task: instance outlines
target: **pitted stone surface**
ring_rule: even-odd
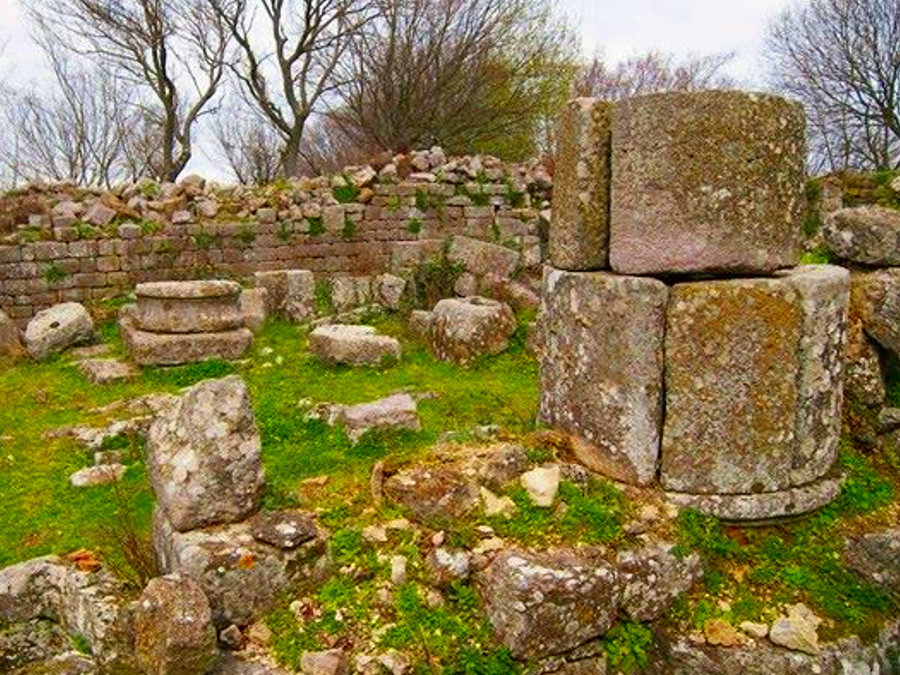
[[[12,354],[19,354],[22,350],[22,346],[18,330],[15,324],[1,308],[0,311],[0,357]]]
[[[621,605],[624,612],[634,621],[652,621],[667,611],[676,597],[690,589],[695,582],[703,576],[703,569],[700,557],[695,553],[682,557],[675,555],[673,544],[657,543],[639,549],[622,551],[618,554],[616,566],[619,572],[622,589]]]
[[[832,266],[804,266],[774,278],[722,280],[677,284],[672,288],[666,329],[666,412],[662,443],[660,480],[667,490],[708,494],[752,494],[782,490],[813,481],[824,474],[834,461],[838,439],[842,398],[843,356],[849,279],[846,270]]]
[[[286,510],[284,511],[261,511],[252,518],[250,522],[251,531],[255,539],[264,543],[286,550],[292,549],[315,538],[320,533],[310,514],[297,510]]]
[[[512,249],[464,236],[455,236],[452,241],[447,256],[450,262],[462,265],[466,271],[478,277],[488,274],[495,274],[504,278],[512,277],[519,264],[520,258],[519,252]]]
[[[307,321],[315,316],[315,278],[313,272],[308,270],[279,270],[267,272],[257,272],[254,277],[256,286],[265,288],[267,293],[266,302],[269,313],[280,314],[294,321]]]
[[[235,522],[252,515],[259,506],[265,484],[260,451],[261,444],[246,386],[236,375],[219,380],[206,380],[192,387],[180,400],[173,410],[158,417],[148,431],[146,449],[148,470],[158,503],[177,530],[182,531],[215,524]]]
[[[265,324],[268,315],[267,308],[267,297],[268,293],[265,287],[251,288],[241,291],[239,304],[245,326],[255,332],[259,331]]]
[[[860,320],[866,333],[885,349],[900,357],[900,268],[889,268],[872,272],[854,273],[851,278],[851,307],[854,317]]]
[[[767,272],[797,264],[799,256],[800,215],[805,156],[803,107],[776,96],[732,91],[651,94],[619,102],[612,109],[612,198],[610,228],[610,263],[613,270],[625,274],[724,272]]]
[[[56,305],[40,312],[27,324],[24,336],[25,345],[29,353],[36,359],[41,360],[52,354],[60,352],[74,345],[88,341],[93,337],[94,331],[93,321],[85,308],[81,304],[69,302]]]
[[[516,328],[515,316],[509,306],[502,302],[478,296],[440,300],[431,312],[430,341],[432,354],[438,359],[466,365],[481,356],[498,354],[506,350],[510,339]]]
[[[552,219],[549,235],[550,264],[559,269],[584,271],[606,269],[609,265],[609,242],[610,158],[611,146],[610,121],[611,103],[588,98],[578,98],[570,102],[562,112],[558,127],[554,182]]]
[[[848,321],[847,340],[844,369],[844,385],[845,395],[851,400],[859,401],[869,406],[881,406],[884,401],[886,394],[879,355],[876,347],[864,331],[862,323],[857,317]]]
[[[390,477],[383,483],[384,494],[391,502],[407,509],[419,520],[461,518],[475,509],[479,502],[479,491],[477,485],[463,474],[451,468],[440,466],[423,466],[405,469]]]
[[[542,303],[541,397],[539,413],[542,422],[572,434],[576,439],[574,446],[579,459],[590,468],[626,482],[646,484],[655,480],[663,412],[663,341],[668,290],[665,284],[655,279],[619,276],[607,273],[567,272],[546,267]]]
[[[559,549],[538,553],[510,548],[500,553],[491,564],[475,577],[484,599],[486,611],[499,639],[507,646],[516,658],[528,659],[566,652],[602,635],[612,626],[617,613],[619,592],[617,572],[599,556],[583,549]]]
[[[132,317],[127,314],[119,319],[119,323],[124,340],[134,361],[141,365],[176,365],[199,362],[210,359],[236,360],[242,358],[252,344],[254,334],[247,328],[217,332],[181,334],[158,333],[140,330],[135,327]]]
[[[366,432],[372,430],[405,429],[417,431],[421,428],[418,416],[416,400],[410,394],[396,394],[385,398],[374,401],[353,406],[342,406],[337,410],[336,419],[342,423],[350,439],[355,442]]]
[[[373,326],[333,324],[317,327],[309,336],[308,347],[311,353],[327,364],[343,364],[356,366],[365,365],[378,365],[387,359],[399,359],[401,355],[401,347],[399,341],[394,338],[377,334]]]
[[[822,230],[823,237],[831,250],[840,258],[863,264],[887,267],[900,265],[900,211],[879,206],[862,206],[839,210],[829,215]]]
[[[182,281],[158,282],[138,284],[135,290],[137,301],[134,317],[135,326],[141,330],[158,333],[212,333],[239,329],[245,325],[240,305],[240,286],[236,282],[219,280],[202,280],[198,281]]]

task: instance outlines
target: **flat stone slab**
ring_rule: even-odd
[[[840,430],[844,349],[850,276],[844,268],[823,265],[800,267],[777,277],[706,281],[676,284],[670,291],[665,340],[665,418],[661,450],[660,481],[667,490],[707,494],[747,494],[773,492],[808,483],[825,474],[834,462]]]
[[[308,345],[309,351],[318,358],[328,364],[342,364],[354,366],[371,365],[379,365],[387,359],[399,359],[402,353],[399,341],[394,338],[377,334],[376,329],[371,326],[333,324],[317,327],[309,336]]]
[[[549,248],[550,264],[558,269],[585,271],[606,269],[609,265],[609,203],[610,197],[611,103],[590,98],[579,98],[571,101],[561,114],[558,126],[554,181],[552,218],[549,234]]]
[[[539,416],[543,422],[573,435],[575,451],[580,461],[591,469],[628,483],[647,484],[655,480],[663,412],[663,345],[668,288],[660,281],[648,278],[620,276],[601,272],[568,272],[547,267],[544,274],[542,328],[544,343],[541,356]]]
[[[405,429],[416,431],[421,429],[417,411],[417,402],[410,394],[397,394],[382,399],[353,406],[343,406],[338,409],[336,419],[343,424],[346,431],[351,440],[355,443],[366,432],[372,430]]]
[[[829,215],[822,230],[822,234],[829,248],[840,258],[862,264],[888,267],[900,265],[900,210],[873,205],[842,209]]]
[[[75,487],[88,487],[113,483],[118,482],[122,479],[126,471],[126,467],[118,463],[113,464],[103,464],[84,468],[74,473],[70,477],[70,483]]]
[[[612,188],[610,234],[610,266],[621,274],[702,273],[758,273],[792,266],[798,263],[805,152],[803,108],[798,104],[776,96],[735,91],[708,91],[654,94],[621,101],[614,106],[612,120]]]
[[[802,515],[811,512],[828,504],[839,495],[843,481],[843,477],[826,477],[804,486],[773,492],[750,494],[715,495],[711,494],[694,494],[666,492],[666,499],[676,506],[695,509],[727,521],[765,521],[769,519]]]
[[[150,332],[165,333],[207,333],[234,330],[245,326],[245,318],[241,308],[240,297],[241,288],[236,282],[219,280],[204,280],[200,281],[176,281],[139,284],[136,289],[137,302],[133,319],[137,328]]]
[[[221,332],[203,333],[173,334],[149,332],[137,329],[130,318],[124,318],[119,321],[125,342],[134,361],[141,365],[176,365],[199,362],[215,358],[227,360],[236,360],[242,358],[251,345],[253,338],[252,332],[246,328]]]
[[[81,361],[78,365],[80,372],[91,382],[95,384],[107,384],[132,379],[137,375],[137,370],[132,364],[116,359],[92,358]]]
[[[519,264],[521,256],[519,252],[509,248],[464,236],[455,236],[452,240],[447,256],[450,262],[462,265],[466,271],[476,276],[483,276],[487,274],[495,274],[504,278],[512,277]]]

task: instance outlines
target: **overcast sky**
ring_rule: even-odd
[[[562,10],[570,14],[581,34],[583,50],[589,55],[599,51],[614,61],[655,49],[680,55],[735,51],[737,57],[730,67],[730,72],[744,87],[759,87],[763,84],[762,43],[767,21],[791,2],[784,0],[558,0]],[[41,56],[29,38],[29,29],[24,19],[18,0],[0,0],[0,44],[5,44],[5,51],[0,64],[0,75],[17,83],[32,82],[38,85],[45,76]],[[189,168],[211,174],[215,173],[206,158],[201,158]]]

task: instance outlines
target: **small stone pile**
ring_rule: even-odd
[[[561,119],[553,216],[549,240],[551,264],[545,271],[542,302],[541,420],[573,434],[577,455],[586,466],[628,483],[662,486],[677,504],[695,507],[731,520],[760,519],[807,512],[828,502],[838,493],[839,479],[831,475],[838,443],[842,397],[842,358],[847,320],[849,274],[835,266],[796,266],[799,256],[801,189],[804,158],[804,115],[800,106],[774,96],[727,91],[649,95],[611,105],[585,98],[571,102]]]
[[[125,341],[135,361],[142,365],[175,365],[196,362],[212,358],[231,360],[241,358],[252,343],[252,332],[247,328],[240,301],[241,287],[236,282],[219,280],[145,282],[136,287],[137,304],[122,313],[120,323]]]

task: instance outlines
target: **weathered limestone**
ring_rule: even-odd
[[[648,484],[655,479],[662,421],[663,369],[663,340],[668,289],[665,284],[655,279],[617,276],[607,273],[578,273],[547,268],[544,279],[542,324],[544,340],[541,363],[541,397],[539,413],[543,422],[571,433],[575,438],[575,450],[580,461],[590,468],[626,482]]]
[[[552,219],[549,235],[550,264],[557,269],[580,271],[604,269],[609,265],[609,240],[610,162],[611,144],[610,125],[611,103],[588,98],[579,98],[569,102],[558,123]]]
[[[93,337],[94,331],[93,321],[84,306],[78,303],[71,302],[56,305],[38,313],[26,326],[24,340],[26,348],[33,358],[41,360],[55,353],[61,352],[74,345],[88,341]]]
[[[660,481],[667,490],[702,494],[752,494],[777,491],[808,483],[823,475],[834,461],[839,435],[842,371],[849,277],[847,271],[833,266],[805,266],[775,278],[722,280],[676,284],[671,291],[665,342],[666,413],[662,443]]]
[[[144,672],[159,675],[201,675],[209,671],[217,657],[216,633],[212,624],[209,603],[201,587],[192,578],[175,575],[152,579],[144,589],[135,609],[135,652],[137,660]]]
[[[883,347],[896,355],[900,355],[900,268],[887,268],[871,272],[855,273],[851,277],[852,291],[851,304],[855,317],[860,320],[866,333]]]
[[[264,325],[268,316],[267,307],[267,301],[268,291],[263,287],[245,289],[241,292],[239,303],[245,326],[254,332],[258,332]]]
[[[133,320],[137,329],[157,333],[215,333],[243,328],[245,324],[240,305],[240,285],[235,282],[219,280],[199,280],[144,283],[136,285],[135,293],[138,298]]]
[[[900,528],[893,528],[877,532],[860,535],[848,540],[844,548],[843,557],[844,562],[870,584],[882,587],[886,590],[900,593]]]
[[[401,358],[401,347],[399,341],[394,338],[377,334],[375,328],[370,326],[331,324],[316,328],[309,336],[308,347],[310,352],[325,363],[332,364],[344,364],[353,366],[372,365],[379,365],[388,360]]]
[[[612,172],[610,234],[610,263],[613,270],[623,274],[658,274],[716,272],[741,273],[768,272],[798,263],[799,228],[804,160],[804,115],[800,105],[775,96],[731,91],[652,94],[622,101],[614,105],[612,119]]]
[[[397,394],[382,399],[353,406],[341,406],[336,413],[337,421],[342,423],[351,441],[356,442],[366,432],[372,430],[404,429],[418,431],[421,427],[418,416],[416,400],[410,394]]]
[[[22,350],[22,346],[18,329],[6,313],[0,310],[0,357],[19,354]]]
[[[702,562],[698,554],[694,553],[682,557],[675,554],[673,544],[655,543],[639,549],[622,551],[617,556],[616,566],[619,572],[619,579],[622,586],[621,609],[633,621],[652,621],[667,611],[676,597],[690,589],[694,582],[703,576]]]
[[[141,365],[177,365],[202,361],[215,358],[226,360],[236,360],[242,358],[252,344],[253,334],[248,328],[212,333],[170,334],[149,332],[136,329],[127,315],[120,317],[119,324],[127,347],[134,361]]]
[[[284,315],[291,320],[300,322],[312,319],[315,314],[315,278],[313,272],[308,270],[280,270],[268,272],[257,272],[254,277],[256,286],[265,288],[267,293],[266,302],[269,313]]]
[[[844,369],[844,388],[845,394],[849,399],[858,401],[870,406],[880,406],[884,401],[886,394],[879,355],[877,349],[865,332],[861,320],[852,317],[848,324]]]
[[[822,230],[823,237],[831,250],[839,257],[856,263],[886,267],[900,265],[900,211],[879,206],[862,206],[838,210],[828,217]]]
[[[464,236],[455,236],[452,241],[447,256],[448,260],[452,263],[460,264],[468,272],[478,277],[490,274],[495,274],[505,278],[512,277],[519,264],[520,254],[516,251],[505,247]]]
[[[441,299],[434,307],[430,324],[430,346],[432,354],[438,359],[466,365],[470,364],[480,356],[497,354],[507,350],[509,340],[516,328],[515,316],[509,306],[502,302],[478,296],[464,298]]]
[[[113,358],[91,358],[79,362],[78,367],[81,373],[91,382],[95,384],[106,384],[134,378],[137,374],[137,370],[132,364]]]
[[[206,380],[192,387],[180,400],[172,411],[157,418],[148,432],[146,447],[148,472],[157,497],[158,507],[164,511],[176,530],[183,531],[210,525],[236,522],[250,516],[258,509],[265,484],[260,452],[261,446],[246,385],[235,375],[219,380]]]
[[[455,469],[441,466],[422,466],[403,470],[389,477],[383,484],[384,495],[393,503],[407,509],[417,518],[424,521],[436,519],[461,518],[476,508],[479,501],[479,490],[475,482]]]

